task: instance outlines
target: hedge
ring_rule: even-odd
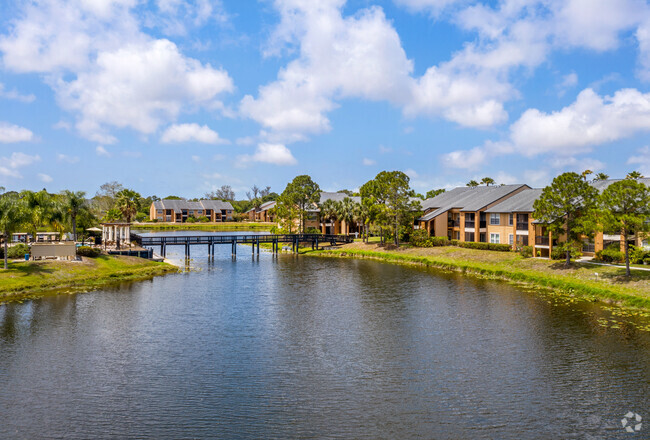
[[[473,249],[498,251],[503,252],[508,252],[512,250],[510,245],[506,244],[487,243],[475,242],[462,242],[458,240],[450,240],[446,237],[440,237],[436,236],[428,238],[426,230],[417,230],[412,234],[410,243],[416,247],[454,246]]]

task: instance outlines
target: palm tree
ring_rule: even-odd
[[[4,269],[8,269],[8,244],[11,234],[15,232],[22,224],[25,219],[24,201],[19,198],[5,196],[0,198],[0,230],[4,239]]]
[[[471,187],[475,187],[479,186],[479,184],[478,182],[474,180],[470,180],[466,185],[466,186]]]
[[[121,212],[125,219],[127,223],[130,223],[132,218],[134,217],[140,208],[140,203],[141,195],[133,190],[128,189],[124,189],[116,195],[116,208]]]
[[[77,217],[82,210],[87,210],[87,206],[85,197],[86,193],[82,191],[73,192],[66,189],[62,194],[63,200],[63,211],[65,212],[65,216],[70,219],[72,227],[73,239],[76,243],[77,239]]]
[[[345,197],[338,205],[338,214],[339,220],[344,221],[348,230],[347,232],[349,233],[349,226],[354,219],[355,215],[355,204],[353,200],[349,197]],[[345,231],[340,231],[343,233]]]
[[[600,173],[596,173],[594,178],[593,181],[603,181],[609,179],[610,176],[602,172],[598,172]]]
[[[588,169],[581,173],[581,178],[582,176],[583,180],[587,181],[587,176],[593,174],[593,171],[592,171]]]
[[[630,179],[634,180],[645,177],[639,172],[637,171],[633,171],[627,174],[626,179]]]
[[[325,223],[330,222],[334,224],[338,218],[338,209],[337,202],[331,199],[328,199],[322,203],[320,207],[320,212],[321,218]],[[332,227],[332,233],[334,233],[334,227]]]
[[[52,196],[44,190],[36,192],[26,190],[21,193],[21,197],[24,202],[24,207],[26,211],[26,215],[25,224],[28,225],[29,230],[32,234],[33,240],[36,240],[38,230],[41,226],[48,225],[59,221],[61,216],[60,210]]]
[[[481,181],[481,182],[479,183],[484,184],[487,186],[493,185],[496,183],[495,180],[489,177],[484,177]]]

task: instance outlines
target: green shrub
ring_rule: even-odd
[[[505,244],[489,243],[488,246],[489,250],[492,250],[502,252],[510,252],[512,249],[510,245],[509,244]]]
[[[650,257],[648,257],[644,259],[643,262],[644,265],[650,265]]]
[[[450,244],[450,240],[446,237],[441,237],[435,236],[428,239],[431,244],[431,246],[449,246]]]
[[[25,254],[29,254],[30,252],[29,246],[25,244],[21,243],[8,248],[7,254],[9,259],[23,259]],[[0,249],[0,258],[4,258],[4,245]]]
[[[410,244],[416,247],[426,247],[431,246],[428,244],[429,240],[429,235],[427,229],[418,229],[414,230],[410,237]]]
[[[600,261],[607,262],[612,262],[619,263],[624,261],[625,257],[624,253],[620,251],[620,247],[618,243],[613,243],[606,248],[600,251],[596,252],[596,259]]]
[[[94,258],[98,257],[101,253],[102,252],[98,249],[93,248],[88,246],[82,246],[77,248],[77,255],[85,257]]]
[[[634,246],[630,246],[629,251],[630,263],[635,264],[642,264],[645,258],[650,256],[650,252],[649,252],[642,248]]]
[[[582,257],[582,243],[563,243],[554,247],[551,253],[551,259],[556,260],[566,260],[566,254],[567,248],[570,252],[570,259],[577,259]]]
[[[310,227],[306,229],[305,233],[308,234],[321,234],[321,230],[317,228],[313,227]]]
[[[517,250],[523,258],[529,258],[533,257],[533,248],[530,246],[521,246],[517,248]]]
[[[197,221],[197,219],[193,216],[188,216],[186,220],[186,223],[196,223]]]
[[[203,216],[199,217],[199,222],[204,223],[206,223],[210,221],[210,219],[206,216]]]
[[[450,245],[453,246],[457,246],[460,241],[456,239],[452,239],[451,241],[450,239]]]

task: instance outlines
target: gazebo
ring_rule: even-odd
[[[131,246],[130,235],[130,229],[131,223],[102,223],[102,240],[105,248],[107,244],[114,245],[119,249],[122,243],[127,243]]]

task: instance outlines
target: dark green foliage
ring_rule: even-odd
[[[446,191],[445,189],[435,189],[427,192],[425,196],[426,199],[432,198]]]
[[[620,251],[620,247],[618,243],[614,243],[601,250],[596,253],[596,259],[600,261],[606,262],[610,262],[619,263],[624,261],[625,257],[624,253]]]
[[[522,246],[517,248],[517,250],[523,258],[532,258],[533,256],[533,248],[530,246]]]
[[[416,247],[454,246],[472,249],[497,251],[504,252],[512,251],[510,245],[506,244],[485,243],[473,242],[461,242],[457,240],[450,240],[446,237],[429,237],[427,231],[422,229],[414,231],[411,236],[410,244]],[[532,247],[531,249],[531,257],[532,255]]]
[[[572,260],[579,259],[582,255],[581,245],[575,243],[563,243],[554,247],[551,253],[551,259],[556,260],[566,260],[567,252]]]
[[[93,258],[97,258],[101,253],[102,252],[98,249],[93,248],[88,246],[82,246],[78,248],[77,249],[77,255],[79,256]]]
[[[308,234],[321,234],[321,232],[318,228],[310,227],[306,229],[305,233]]]
[[[29,254],[31,249],[25,244],[21,243],[8,248],[7,255],[8,259],[23,259],[25,254]],[[4,258],[4,249],[0,249],[0,258]]]

